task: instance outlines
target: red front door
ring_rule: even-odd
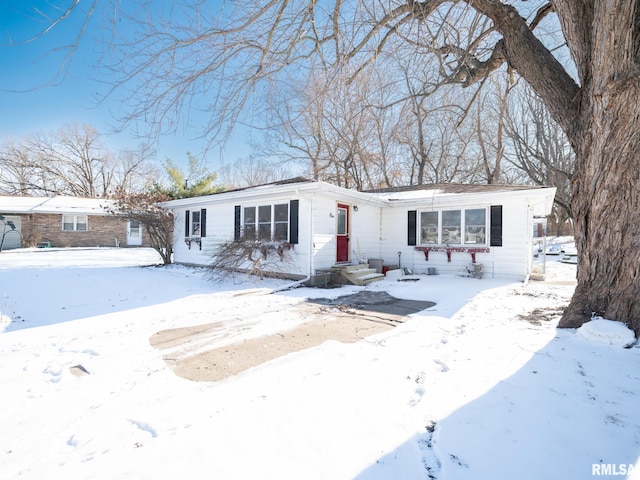
[[[337,209],[337,249],[336,260],[338,263],[343,262],[349,262],[349,206],[344,204],[338,204]]]

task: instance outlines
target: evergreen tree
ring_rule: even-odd
[[[166,195],[171,199],[178,199],[213,194],[223,191],[224,187],[215,184],[217,177],[216,172],[211,172],[204,166],[199,161],[196,157],[187,151],[188,161],[188,170],[186,173],[170,159],[166,159],[162,164],[169,178],[169,186],[164,186],[155,182],[151,189],[151,193],[160,193]]]

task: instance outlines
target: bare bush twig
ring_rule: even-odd
[[[258,276],[261,280],[265,277],[278,278],[284,278],[292,261],[292,252],[294,245],[290,243],[254,238],[241,237],[240,239],[220,243],[212,254],[212,261],[209,266],[211,278],[220,281],[232,277],[237,273],[243,273]]]

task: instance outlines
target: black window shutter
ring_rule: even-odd
[[[490,246],[502,246],[502,205],[495,206],[491,206],[490,211]]]
[[[289,218],[289,243],[294,244],[299,244],[299,200],[290,200]]]
[[[413,210],[414,211],[408,211],[408,245],[417,245],[417,211]]]
[[[201,222],[200,231],[200,236],[202,237],[206,237],[206,209],[201,209],[200,218],[200,224]]]
[[[185,212],[185,235],[186,237],[190,236],[190,212],[191,211],[187,210]]]
[[[234,240],[239,240],[241,235],[241,206],[235,206],[234,209]]]

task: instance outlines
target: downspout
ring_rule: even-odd
[[[529,281],[531,276],[533,265],[532,250],[533,252],[533,206],[528,203],[527,206],[527,210],[528,214],[527,219],[528,224],[527,226],[528,234],[528,238],[526,246],[526,251],[528,255],[527,260],[526,266],[525,277],[523,282],[526,287],[529,283]]]
[[[313,228],[315,219],[314,211],[315,207],[315,194],[312,193],[310,202],[309,203],[309,225],[308,229],[309,239],[309,264],[306,281],[310,279],[312,275],[315,270],[314,239],[314,232]]]

